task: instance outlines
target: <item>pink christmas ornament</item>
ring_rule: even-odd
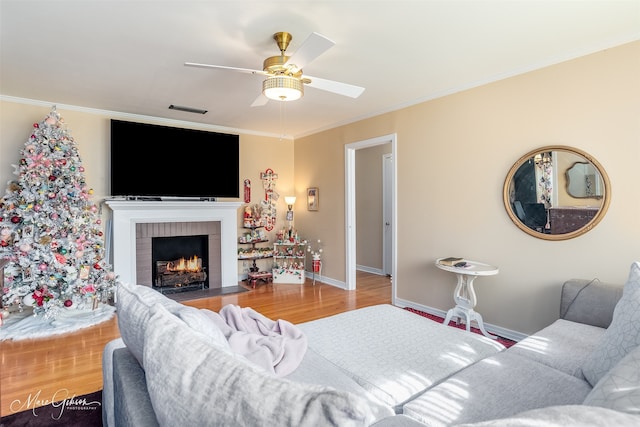
[[[48,264],[42,263],[38,266],[39,270],[43,271],[47,270],[48,266],[46,265]]]

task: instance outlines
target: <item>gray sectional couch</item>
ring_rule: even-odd
[[[205,425],[256,426],[448,426],[452,425],[497,426],[640,426],[640,263],[634,263],[625,287],[585,280],[569,280],[562,285],[559,320],[508,349],[488,337],[445,326],[392,305],[377,305],[297,325],[309,343],[304,357],[295,370],[284,376],[273,376],[229,349],[225,336],[210,323],[205,311],[181,305],[144,286],[120,285],[117,292],[118,321],[122,338],[107,344],[103,356],[103,422],[105,426]]]

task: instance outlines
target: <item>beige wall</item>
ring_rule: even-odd
[[[552,322],[558,315],[558,300],[561,282],[569,278],[598,278],[603,281],[624,283],[631,262],[640,258],[640,199],[637,188],[640,176],[640,41],[602,52],[324,132],[292,141],[241,134],[241,183],[246,177],[252,181],[252,205],[265,197],[258,174],[269,167],[280,175],[275,190],[283,196],[296,193],[295,225],[306,239],[323,241],[323,275],[336,282],[345,281],[345,181],[344,146],[348,144],[393,133],[397,133],[398,267],[394,280],[399,301],[444,311],[451,307],[455,277],[432,266],[437,257],[453,255],[499,265],[499,275],[476,280],[479,301],[477,309],[488,323],[522,333],[531,333]],[[516,228],[505,213],[502,201],[503,181],[510,167],[522,155],[535,148],[552,144],[575,146],[594,156],[608,172],[613,190],[609,211],[600,224],[587,234],[568,241],[545,241],[534,238]],[[94,189],[97,202],[108,193],[108,118],[103,114],[58,108],[76,139],[86,170],[87,183]],[[33,123],[43,119],[50,107],[0,101],[0,179],[3,183],[13,178],[11,164],[16,162]],[[319,211],[306,210],[306,188],[319,187]],[[278,202],[279,213],[287,210],[283,199]]]
[[[477,309],[488,323],[527,334],[546,326],[558,317],[560,285],[568,278],[597,278],[603,281],[624,283],[631,263],[640,258],[640,199],[637,187],[640,174],[640,41],[540,70],[299,139],[295,143],[296,186],[314,185],[321,188],[321,211],[298,216],[298,224],[305,235],[316,234],[327,242],[325,274],[344,281],[345,234],[344,225],[344,145],[397,132],[398,266],[395,281],[398,299],[444,311],[451,307],[455,277],[434,267],[433,261],[440,256],[460,256],[497,265],[501,270],[497,276],[477,279],[476,286],[479,300]],[[523,154],[535,148],[552,144],[567,145],[582,149],[596,158],[609,174],[612,186],[612,201],[608,212],[600,224],[587,234],[567,241],[545,241],[529,236],[514,226],[505,212],[501,196],[504,180],[509,169]]]

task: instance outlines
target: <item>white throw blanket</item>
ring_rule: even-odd
[[[255,364],[277,376],[286,376],[297,368],[306,353],[307,345],[307,338],[296,326],[285,320],[272,320],[259,313],[251,308],[230,304],[225,306],[217,313],[205,309],[205,311],[225,335],[232,351],[242,355]]]

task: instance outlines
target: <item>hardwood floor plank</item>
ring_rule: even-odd
[[[107,322],[75,332],[47,338],[0,342],[0,417],[23,410],[46,405],[52,400],[58,400],[102,390],[102,350],[108,342],[120,336],[116,316]],[[316,281],[315,286],[308,278],[304,285],[284,284],[261,284],[247,292],[188,301],[183,301],[185,305],[219,311],[222,306],[230,304],[253,308],[269,318],[287,320],[295,324],[329,316],[362,307],[391,302],[391,283],[389,277],[360,272],[356,272],[357,290],[347,291]],[[30,400],[31,404],[27,407],[20,407]]]

